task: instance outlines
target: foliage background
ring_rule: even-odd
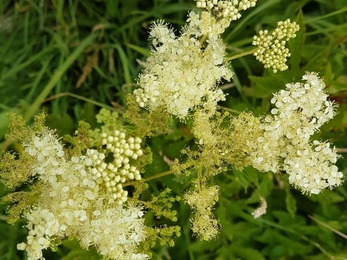
[[[186,0],[154,0],[150,1],[130,0],[93,0],[89,1],[69,0],[1,0],[0,5],[0,132],[1,151],[7,149],[9,144],[4,141],[7,123],[6,114],[12,112],[23,114],[28,123],[40,108],[48,112],[47,124],[60,134],[73,133],[78,120],[84,120],[96,127],[95,116],[102,106],[121,112],[125,109],[125,95],[133,91],[137,74],[142,70],[138,60],[144,60],[148,52],[147,32],[151,21],[164,18],[178,30],[184,22],[187,12],[194,7],[194,2]],[[285,175],[262,174],[250,167],[242,172],[233,171],[220,175],[214,180],[221,188],[221,196],[215,212],[222,226],[220,235],[210,242],[200,242],[191,236],[189,225],[190,210],[183,202],[175,206],[179,213],[179,224],[183,231],[174,248],[159,246],[155,250],[153,259],[309,259],[347,259],[347,239],[340,232],[347,234],[347,184],[315,196],[306,196],[289,186]],[[233,23],[223,35],[231,55],[251,49],[252,36],[259,30],[274,28],[278,20],[295,19],[302,28],[290,45],[292,55],[289,63],[290,70],[275,74],[266,70],[252,57],[245,57],[232,62],[232,68],[236,73],[233,83],[222,86],[229,94],[227,101],[220,105],[239,111],[246,110],[252,111],[257,115],[270,111],[270,100],[272,93],[284,87],[285,83],[299,80],[305,71],[317,71],[325,80],[330,97],[339,104],[338,114],[314,137],[332,141],[340,150],[342,157],[338,163],[340,170],[347,174],[346,148],[347,108],[347,4],[345,0],[304,0],[300,1],[272,0],[259,0],[256,7],[245,12],[240,20]],[[178,157],[182,148],[194,142],[188,126],[176,122],[170,135],[156,137],[146,141],[153,151],[154,163],[148,166],[145,175],[150,176],[168,169],[168,161]],[[26,259],[24,253],[16,251],[16,244],[25,240],[26,232],[21,223],[11,226],[6,223],[5,208],[1,205],[0,226],[0,260]],[[101,259],[93,250],[87,252],[80,249],[75,241],[67,241],[55,252],[46,252],[46,259]],[[171,175],[149,182],[150,188],[143,196],[154,194],[168,187],[180,196],[189,185]],[[258,205],[260,195],[266,198],[268,206],[267,214],[255,220],[250,214]],[[149,212],[146,216],[147,224],[171,224],[163,219],[155,220]],[[0,195],[6,193],[0,185]]]

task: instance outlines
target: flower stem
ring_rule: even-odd
[[[170,171],[163,172],[146,178],[139,180],[145,182],[155,179],[168,175],[172,174],[175,172],[172,170],[168,170]],[[131,182],[127,182],[122,185],[123,187],[130,186],[139,181],[133,181]]]
[[[243,52],[233,56],[225,58],[224,61],[225,62],[229,61],[245,56],[252,54],[258,49],[256,48],[250,50],[249,51]]]
[[[203,44],[207,37],[206,33],[205,35],[202,36],[200,40],[200,44]]]
[[[175,173],[175,170],[173,169],[166,171],[140,180],[139,181],[135,180],[136,181],[127,182],[121,185],[124,187],[129,186],[130,186],[140,181],[143,182],[145,182],[162,177]],[[184,170],[189,168],[193,166],[196,162],[192,161],[193,162],[188,163],[181,169],[179,170]]]
[[[95,105],[101,107],[105,108],[112,111],[116,111],[116,109],[114,107],[108,106],[104,104],[91,99],[86,98],[82,96],[77,95],[69,92],[63,92],[65,93],[61,93],[48,97],[50,98],[46,98],[43,102],[45,102],[58,98],[66,96],[70,96],[84,101]],[[119,112],[118,110],[117,112]]]
[[[232,109],[222,106],[218,105],[219,107],[220,108],[227,111],[238,114],[242,113],[242,111],[240,111]]]

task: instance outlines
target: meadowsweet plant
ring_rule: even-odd
[[[151,259],[151,250],[156,244],[174,246],[174,238],[181,233],[180,226],[172,224],[180,218],[172,205],[181,199],[191,208],[192,216],[190,220],[192,234],[202,240],[208,241],[216,237],[223,227],[213,213],[219,198],[220,187],[214,181],[214,177],[220,173],[231,174],[233,169],[241,170],[250,166],[261,172],[288,175],[288,182],[303,193],[311,195],[341,185],[343,176],[335,164],[338,158],[335,148],[328,142],[311,139],[321,126],[334,117],[336,105],[328,99],[323,79],[316,72],[305,72],[300,82],[286,84],[283,89],[273,94],[270,113],[256,116],[246,111],[234,116],[218,107],[218,102],[226,99],[226,94],[218,87],[221,82],[232,81],[234,75],[229,66],[234,57],[228,57],[221,35],[230,24],[241,17],[242,12],[256,5],[256,0],[226,1],[196,1],[197,10],[189,12],[186,23],[177,35],[173,28],[163,20],[153,22],[150,27],[151,54],[145,62],[145,67],[138,76],[136,89],[127,98],[127,110],[122,117],[103,108],[97,116],[98,128],[92,129],[86,122],[81,122],[74,135],[61,137],[45,125],[45,114],[38,114],[32,127],[27,126],[21,116],[11,114],[7,139],[16,143],[16,149],[3,154],[0,161],[1,179],[10,191],[2,200],[10,205],[8,209],[9,222],[14,223],[23,217],[28,231],[27,240],[17,245],[18,250],[26,250],[29,259],[43,259],[43,250],[50,248],[54,250],[66,239],[76,239],[82,248],[94,247],[104,259]],[[173,119],[188,125],[195,141],[191,146],[184,147],[179,158],[169,162],[171,170],[161,173],[151,172],[149,177],[143,178],[146,167],[152,163],[152,151],[146,143],[152,136],[169,134]],[[275,72],[287,70],[286,59],[291,55],[285,45],[288,40],[295,37],[299,27],[296,23],[286,20],[277,24],[277,28],[270,34],[266,30],[260,31],[253,41],[255,48],[245,54],[254,54],[256,59]],[[149,188],[146,182],[170,174],[176,174],[187,188],[183,194],[172,194],[169,187],[156,194],[141,196]],[[166,225],[146,225],[145,218],[147,212],[168,221]],[[251,213],[256,219],[267,212],[266,198],[259,196],[260,206]]]
[[[212,115],[216,112],[217,101],[225,100],[225,94],[216,86],[222,79],[230,81],[232,73],[228,68],[228,64],[223,60],[226,56],[226,47],[220,36],[229,25],[231,21],[241,18],[239,11],[255,6],[255,1],[197,1],[197,7],[201,7],[204,11],[198,12],[193,11],[188,14],[187,24],[182,28],[180,36],[176,36],[173,29],[163,21],[154,22],[150,29],[150,39],[152,43],[151,55],[147,60],[145,69],[140,75],[138,81],[139,88],[135,90],[134,94],[139,105],[152,111],[161,106],[169,113],[181,119],[186,118],[191,111],[203,109]]]
[[[125,134],[116,130],[113,135],[101,133],[102,141],[99,146],[105,149],[86,149],[83,154],[76,155],[65,150],[61,141],[52,131],[43,125],[43,115],[38,117],[33,128],[26,128],[22,123],[20,117],[12,115],[11,137],[18,138],[22,145],[17,160],[13,154],[7,154],[2,166],[7,172],[2,176],[6,186],[14,188],[23,183],[36,183],[27,191],[13,194],[7,199],[16,200],[25,200],[28,204],[24,207],[15,204],[9,212],[10,216],[14,219],[21,215],[28,221],[27,227],[29,231],[26,243],[18,244],[18,249],[27,251],[28,259],[42,259],[42,249],[53,247],[66,237],[73,237],[79,240],[82,247],[94,246],[105,257],[115,259],[123,258],[128,259],[145,259],[149,256],[138,251],[138,245],[147,237],[142,217],[144,213],[142,207],[135,202],[125,203],[127,199],[127,192],[123,190],[122,185],[126,180],[141,179],[139,174],[140,164],[135,167],[138,156],[144,156],[141,147],[139,138],[130,137],[125,140]],[[107,164],[105,155],[112,153],[113,157]],[[25,132],[26,136],[19,136],[20,132]],[[84,130],[80,128],[81,134]]]

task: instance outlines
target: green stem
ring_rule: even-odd
[[[174,170],[168,170],[170,171],[163,172],[146,178],[142,179],[140,180],[144,182],[145,182],[155,179],[168,175],[173,174],[174,172]],[[135,183],[139,181],[131,181],[133,182],[128,182],[123,184],[122,186],[124,187],[133,185]]]
[[[206,33],[205,35],[202,36],[200,40],[200,44],[203,44],[207,37]]]
[[[222,106],[219,105],[220,108],[227,111],[238,114],[242,113],[242,111],[240,111],[232,109]]]
[[[318,243],[313,240],[309,239],[308,237],[304,236],[297,232],[289,228],[283,226],[264,219],[259,219],[259,221],[270,226],[277,228],[296,235],[300,237],[303,240],[310,243],[314,246],[318,248],[322,253],[328,257],[328,259],[333,259],[334,257],[329,253]]]
[[[199,167],[197,173],[198,186],[198,190],[199,192],[202,191],[201,187],[200,183],[201,185],[201,179],[202,171],[202,167]]]
[[[242,52],[242,53],[229,57],[224,59],[224,62],[230,61],[242,57],[252,54],[258,49],[256,48],[253,49],[245,52]]]
[[[309,218],[310,218],[315,221],[319,224],[323,226],[331,231],[344,238],[347,239],[347,235],[331,227],[325,223],[321,221],[310,215],[309,214]]]
[[[347,153],[347,148],[337,148],[337,153]]]
[[[2,221],[7,222],[8,218],[8,216],[4,215],[1,214],[0,217],[0,221]]]
[[[139,181],[146,182],[155,179],[175,173],[175,170],[169,170],[149,177],[142,179]],[[182,171],[191,167],[197,162],[193,161],[189,163],[188,163],[181,169],[180,170]],[[127,182],[122,185],[123,187],[130,186],[138,182],[137,180],[135,181]]]
[[[62,93],[61,93],[51,96],[43,101],[44,102],[45,102],[58,98],[65,96],[70,96],[75,98],[78,99],[85,101],[85,102],[93,104],[100,107],[106,108],[106,109],[114,111],[120,112],[122,111],[117,111],[114,107],[108,106],[104,104],[91,99],[86,98],[82,96],[77,95],[69,92],[64,92]]]

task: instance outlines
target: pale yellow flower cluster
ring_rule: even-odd
[[[141,179],[137,170],[131,168],[128,158],[134,159],[143,154],[140,148],[141,141],[137,138],[128,138],[126,141],[124,133],[116,132],[114,136],[102,135],[107,149],[114,150],[114,161],[110,163],[104,163],[105,155],[89,149],[88,154],[70,158],[65,152],[62,145],[55,135],[49,129],[44,129],[41,134],[34,136],[31,140],[24,144],[25,152],[32,156],[34,163],[30,170],[32,176],[38,178],[38,186],[42,191],[33,208],[24,215],[28,222],[29,233],[27,237],[27,242],[18,245],[18,249],[27,251],[29,259],[42,259],[42,250],[48,248],[55,241],[69,237],[77,239],[84,248],[94,246],[100,254],[109,259],[147,259],[148,255],[138,252],[137,245],[144,240],[146,235],[142,209],[129,203],[120,205],[125,200],[121,188],[116,190],[112,189],[112,182],[124,182],[123,177],[127,179]],[[117,154],[115,149],[119,149]]]
[[[215,21],[208,12],[204,12],[201,16],[195,12],[191,12],[188,17],[187,24],[184,28],[180,36],[176,37],[172,29],[162,21],[153,24],[151,28],[150,35],[153,45],[151,55],[146,62],[146,67],[139,77],[138,82],[139,88],[133,92],[140,107],[144,107],[152,111],[159,107],[163,107],[170,113],[181,119],[185,119],[191,111],[199,108],[203,108],[211,113],[215,112],[218,101],[225,100],[225,95],[216,85],[223,79],[230,81],[232,74],[227,65],[222,62],[225,55],[225,46],[218,34],[223,30]],[[199,38],[203,35],[207,36],[206,42],[200,42]]]
[[[185,193],[184,198],[185,202],[194,210],[195,215],[193,219],[190,220],[192,224],[191,228],[195,235],[196,235],[203,240],[208,241],[215,237],[219,231],[219,223],[215,218],[212,212],[213,206],[218,200],[219,195],[218,194],[219,190],[219,186],[214,186],[208,187],[202,186],[196,191],[192,191]]]
[[[47,249],[51,244],[51,239],[54,237],[63,237],[64,231],[67,227],[65,225],[61,225],[53,213],[46,209],[38,208],[25,215],[28,222],[27,228],[29,230],[26,243],[21,243],[17,245],[17,250],[26,250],[28,255],[27,259],[30,260],[43,259],[42,250]]]
[[[275,172],[286,171],[289,175],[289,182],[293,185],[301,190],[305,193],[316,194],[327,188],[332,188],[341,184],[343,175],[335,166],[338,156],[336,153],[335,148],[331,148],[329,143],[322,143],[316,140],[310,143],[310,137],[326,122],[333,118],[334,114],[334,105],[331,101],[327,100],[327,95],[324,90],[325,86],[324,82],[314,73],[308,73],[303,76],[304,83],[297,83],[287,84],[285,89],[276,93],[271,101],[276,106],[271,110],[272,116],[268,115],[261,120],[259,127],[263,134],[257,138],[256,142],[250,142],[248,149],[252,150],[249,158],[253,166],[260,171],[270,171]]]
[[[212,0],[195,0],[196,2],[196,6],[199,8],[205,9],[209,12],[216,16],[218,18],[227,18],[231,21],[238,20],[241,16],[240,11],[243,10],[247,10],[248,8],[253,7],[256,5],[257,0],[232,0],[228,1]]]
[[[258,47],[254,55],[256,59],[263,63],[265,68],[272,68],[274,72],[287,70],[288,66],[286,65],[287,57],[290,57],[289,49],[284,46],[289,39],[297,37],[295,33],[299,30],[299,26],[295,22],[291,22],[288,18],[286,21],[282,21],[278,22],[277,27],[269,36],[268,30],[259,31],[259,36],[254,36],[252,44]]]
[[[221,19],[217,19],[210,13],[206,11],[203,11],[199,13],[191,12],[188,17],[187,21],[189,25],[189,27],[184,29],[190,30],[189,31],[192,35],[201,36],[206,35],[210,37],[214,38],[218,37],[218,35],[222,34],[225,30],[230,24],[230,20],[226,18]],[[224,56],[225,49],[224,46],[220,51],[222,51]]]

